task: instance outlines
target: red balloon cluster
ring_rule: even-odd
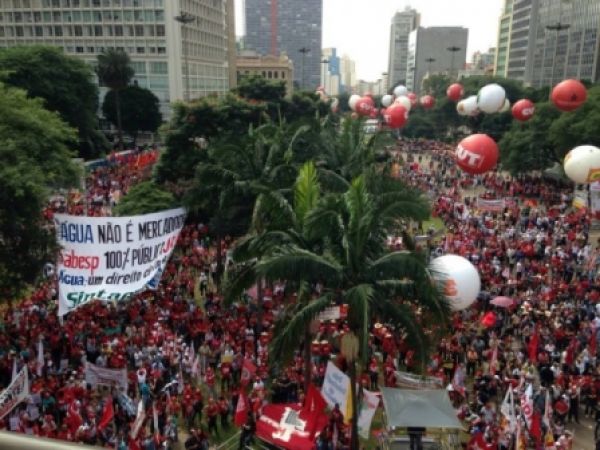
[[[414,107],[418,104],[418,99],[417,95],[413,92],[409,92],[407,95],[411,103],[411,106]]]
[[[481,324],[486,328],[490,328],[496,325],[497,319],[497,315],[493,312],[491,311],[487,313],[481,318]]]
[[[406,123],[408,119],[408,112],[402,105],[398,104],[393,104],[386,109],[383,116],[385,122],[390,128],[395,129],[403,127]]]
[[[435,98],[430,95],[426,95],[420,98],[420,102],[421,106],[425,109],[430,109],[434,107],[435,103]]]
[[[578,108],[586,101],[587,93],[585,86],[580,81],[572,79],[568,79],[561,82],[554,87],[551,94],[551,100],[557,107],[559,109],[563,111],[572,111]]]
[[[474,134],[462,140],[457,147],[455,153],[457,165],[464,171],[470,174],[481,174],[486,172],[494,167],[498,160],[499,151],[496,142],[491,138],[484,134]]]
[[[447,97],[452,101],[458,102],[463,96],[464,94],[464,90],[462,85],[458,83],[454,83],[447,88]]]
[[[358,114],[362,116],[370,116],[374,109],[374,100],[370,97],[366,96],[361,98],[357,101],[355,105],[355,109]]]
[[[527,121],[533,117],[535,111],[535,107],[534,103],[527,99],[521,99],[514,104],[512,108],[512,114],[515,119],[519,121],[523,121],[523,122]]]

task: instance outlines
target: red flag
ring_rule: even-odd
[[[533,335],[531,337],[528,346],[529,359],[530,361],[535,363],[537,360],[537,354],[539,343],[539,334],[537,326],[534,329]]]
[[[254,377],[257,369],[256,365],[249,359],[245,358],[243,362],[240,382],[243,386],[247,386],[251,381]]]
[[[326,408],[327,404],[320,391],[311,383],[308,388],[303,409],[308,412],[313,413],[321,413]]]
[[[247,396],[242,389],[239,396],[234,417],[234,421],[235,425],[239,427],[243,426],[246,422],[249,408]]]
[[[111,396],[106,400],[102,416],[99,422],[97,427],[100,432],[113,420],[114,416],[113,400]]]
[[[72,401],[68,409],[65,421],[69,430],[73,434],[75,434],[79,427],[83,424],[83,420],[79,412],[77,401]]]
[[[572,338],[568,347],[566,351],[565,362],[567,365],[571,365],[574,363],[575,359],[575,355],[577,344],[577,340],[574,338]]]
[[[531,426],[529,431],[531,436],[535,438],[538,447],[539,447],[542,439],[541,416],[538,411],[534,411],[532,417]]]
[[[137,439],[130,438],[128,444],[128,446],[129,450],[142,450],[141,446],[140,445],[137,440]]]

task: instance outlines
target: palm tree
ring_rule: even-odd
[[[442,294],[432,281],[424,254],[409,250],[390,252],[386,247],[387,234],[398,225],[398,220],[426,218],[429,212],[425,199],[405,189],[389,190],[380,195],[370,193],[374,183],[362,175],[353,180],[346,193],[324,196],[318,206],[309,212],[305,220],[307,238],[323,237],[326,243],[320,251],[312,251],[292,242],[284,245],[256,264],[256,275],[267,280],[284,280],[297,283],[322,283],[323,289],[320,297],[303,305],[293,316],[287,317],[272,345],[272,352],[290,352],[297,347],[298,339],[312,320],[333,302],[348,304],[348,321],[352,332],[357,335],[359,343],[358,359],[359,369],[367,363],[369,330],[374,318],[383,318],[398,329],[404,330],[422,368],[425,364],[429,341],[428,334],[421,325],[423,317],[443,325],[448,315],[448,307]],[[352,450],[358,449],[357,418],[358,412],[355,385],[357,375],[353,361],[349,364],[351,380],[353,414],[352,423]],[[380,187],[388,185],[383,176]]]
[[[308,235],[310,231],[307,225],[307,218],[318,205],[321,192],[316,169],[313,162],[306,162],[300,170],[293,189],[293,204],[284,196],[278,196],[277,201],[265,202],[261,205],[263,216],[271,218],[261,234],[252,233],[244,237],[238,244],[233,253],[233,259],[236,263],[236,269],[229,273],[224,291],[226,303],[233,301],[260,278],[256,273],[256,267],[261,258],[269,256],[281,245],[291,245],[310,251],[318,251],[323,244],[323,239],[319,236]],[[297,300],[286,308],[285,316],[291,316],[300,311],[312,301],[315,285],[302,281],[296,284]],[[304,345],[304,375],[306,392],[311,379],[310,336],[309,323],[303,329]],[[287,350],[291,347],[286,340],[276,339],[271,353],[274,357],[273,362],[287,362],[291,355]],[[270,205],[272,210],[264,210]],[[276,329],[275,336],[280,335]],[[296,344],[299,336],[295,336]]]
[[[109,49],[99,54],[97,60],[96,73],[101,84],[105,85],[115,93],[115,102],[116,106],[119,149],[123,151],[123,137],[121,117],[120,91],[128,86],[135,73],[131,65],[130,59],[127,53],[121,50]]]

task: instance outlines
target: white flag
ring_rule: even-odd
[[[510,385],[507,391],[503,402],[501,406],[501,412],[507,419],[509,421],[510,431],[514,433],[516,430],[516,418],[514,404],[514,397],[513,390]]]
[[[133,439],[136,439],[142,425],[145,419],[145,415],[144,404],[141,398],[138,403],[137,414],[130,434]]]
[[[200,355],[197,355],[194,359],[191,368],[191,374],[193,378],[197,377],[199,373],[200,359]]]
[[[521,410],[526,423],[528,429],[531,428],[533,412],[533,389],[531,384],[529,384],[524,394],[520,397]]]
[[[550,417],[551,413],[550,412],[551,402],[550,393],[550,389],[547,389],[546,392],[545,403],[545,407],[543,419],[543,423],[545,424],[547,428],[550,428]]]
[[[43,372],[44,362],[44,351],[43,342],[41,338],[38,342],[38,352],[37,357],[36,372],[37,376],[41,377]]]
[[[369,439],[371,424],[376,411],[379,405],[379,398],[376,393],[363,389],[363,398],[360,410],[358,421],[359,434],[365,439]]]
[[[158,412],[154,403],[153,406],[153,419],[154,431],[156,435],[160,435],[159,424],[158,416]]]

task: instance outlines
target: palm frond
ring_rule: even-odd
[[[280,363],[289,361],[295,350],[299,350],[300,341],[301,337],[306,335],[306,330],[314,319],[332,303],[332,296],[329,292],[317,299],[308,301],[306,304],[298,303],[299,308],[294,311],[293,316],[286,315],[280,320],[278,329],[270,346],[269,356],[272,361]],[[310,345],[310,343],[305,343],[305,345]]]
[[[238,300],[244,292],[255,284],[259,278],[256,272],[256,262],[247,262],[247,263],[235,265],[226,272],[224,279],[223,288],[224,304],[229,305]]]
[[[282,247],[277,254],[266,258],[257,265],[257,273],[261,276],[270,281],[280,280],[299,281],[315,281],[326,280],[332,284],[339,283],[342,269],[338,263],[325,257],[297,247],[291,246],[287,247]]]
[[[294,209],[297,220],[302,224],[304,221],[308,212],[312,210],[317,206],[320,196],[320,186],[318,182],[316,169],[313,162],[311,161],[304,164],[300,170],[294,186]]]
[[[364,364],[368,354],[368,346],[370,322],[370,304],[376,294],[372,284],[359,284],[347,290],[344,294],[344,298],[348,304],[348,319],[352,330],[357,334],[360,345],[360,349],[359,356]]]

